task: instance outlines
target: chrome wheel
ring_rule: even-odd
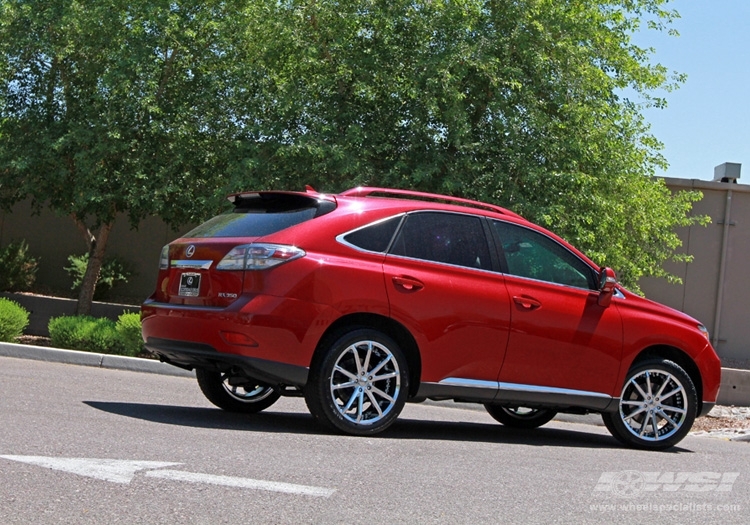
[[[628,374],[623,387],[617,411],[602,414],[603,421],[614,437],[625,444],[639,448],[658,450],[669,448],[682,440],[691,428],[697,412],[698,400],[695,387],[690,377],[677,363],[664,359],[652,359],[633,366]]]
[[[632,377],[626,384],[622,392],[619,411],[620,417],[628,430],[635,436],[646,441],[657,441],[667,439],[679,431],[686,419],[687,413],[685,388],[675,375],[658,369],[647,369]]]
[[[239,386],[231,386],[229,376],[225,375],[223,377],[222,385],[225,391],[231,396],[237,400],[244,403],[255,403],[267,398],[274,393],[274,389],[266,385],[252,385],[248,384]]]
[[[221,373],[217,371],[201,369],[196,369],[196,377],[201,390],[208,400],[217,406],[227,411],[249,413],[257,413],[271,406],[280,398],[280,394],[272,386],[257,382],[243,376],[232,376],[227,373]]]
[[[517,406],[507,406],[501,405],[485,404],[485,408],[490,415],[497,421],[506,426],[517,428],[529,429],[536,428],[545,424],[551,420],[557,414],[554,410],[542,408],[536,408]]]
[[[321,350],[312,363],[308,383],[305,388],[305,399],[311,413],[317,421],[328,428],[356,435],[371,435],[383,431],[395,421],[403,407],[409,390],[408,367],[407,362],[398,344],[384,333],[372,329],[356,328],[346,332],[339,332],[321,343]]]
[[[335,363],[329,384],[331,397],[335,406],[343,418],[355,424],[368,425],[376,423],[386,417],[394,407],[400,391],[400,370],[398,364],[391,351],[383,345],[375,341],[368,340],[355,343],[347,347],[341,354]]]
[[[533,417],[538,414],[542,410],[526,407],[501,407],[502,410],[513,417],[524,419],[528,419]]]

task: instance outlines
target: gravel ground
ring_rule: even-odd
[[[715,406],[707,416],[699,418],[695,421],[693,428],[697,430],[736,429],[750,429],[750,407],[737,407]]]
[[[21,344],[25,344],[46,347],[51,347],[50,337],[27,335],[23,335],[17,338],[17,342]]]
[[[717,438],[726,440],[750,442],[750,407],[738,407],[716,406],[707,416],[696,419],[691,431],[691,435],[705,437]]]

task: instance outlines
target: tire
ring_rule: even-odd
[[[532,429],[544,425],[554,418],[557,412],[549,409],[539,409],[515,406],[513,407],[491,404],[484,404],[485,408],[490,415],[497,421],[508,427],[523,429]]]
[[[305,391],[305,399],[310,412],[317,421],[327,428],[354,435],[373,435],[383,431],[395,421],[403,408],[409,390],[407,362],[397,343],[385,334],[371,329],[354,329],[331,339],[331,344],[323,343],[321,357],[314,361]]]
[[[196,368],[196,377],[201,390],[207,399],[218,407],[230,412],[251,413],[257,413],[273,405],[281,395],[271,386],[255,381],[239,386],[230,385],[230,374]]]
[[[695,387],[690,377],[678,364],[665,359],[655,359],[635,364],[628,373],[621,395],[617,412],[602,414],[603,421],[610,432],[621,443],[636,448],[652,450],[662,450],[674,446],[685,437],[692,427],[697,411],[697,395]]]

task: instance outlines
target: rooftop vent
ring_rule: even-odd
[[[715,167],[714,170],[714,182],[733,183],[737,183],[737,181],[740,177],[741,165],[740,163],[731,163],[727,162]]]

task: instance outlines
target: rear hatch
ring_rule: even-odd
[[[260,243],[256,242],[264,237],[326,214],[335,209],[336,203],[333,198],[315,193],[267,192],[254,192],[232,195],[228,199],[235,205],[232,211],[212,218],[165,247],[162,251],[157,289],[154,296],[155,301],[173,304],[212,307],[226,307],[239,298],[242,292],[246,271],[261,269],[304,255],[303,251],[295,247]]]

